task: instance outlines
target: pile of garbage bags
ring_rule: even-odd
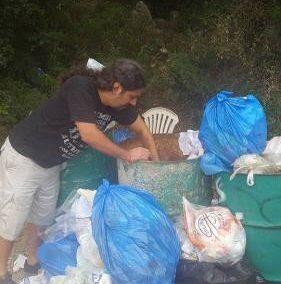
[[[95,191],[79,189],[76,194],[68,199],[58,211],[55,224],[46,230],[43,235],[44,243],[39,247],[38,257],[44,272],[44,280],[39,283],[62,284],[66,283],[77,284],[145,283],[166,284],[174,283],[177,265],[180,257],[180,243],[174,226],[153,196],[147,192],[120,185],[110,185],[108,181],[104,180],[102,185]]]
[[[193,283],[230,283],[230,275],[234,275],[240,282],[243,277],[253,277],[253,271],[246,265],[243,270],[239,261],[243,258],[246,242],[244,230],[239,219],[232,215],[228,209],[221,207],[205,207],[192,204],[183,197],[184,214],[176,217],[173,224],[169,219],[153,196],[146,192],[125,186],[115,185],[110,185],[108,181],[104,181],[97,191],[79,189],[75,195],[70,197],[57,212],[56,223],[47,229],[42,236],[44,241],[39,250],[38,255],[43,271],[36,279],[37,282],[32,282],[32,277],[22,283],[59,284],[73,284],[150,283],[154,284],[188,283],[191,278]],[[216,275],[211,278],[207,275]],[[222,282],[215,281],[224,279]]]
[[[152,195],[144,191],[121,185],[111,185],[108,181],[104,180],[101,186],[95,191],[80,189],[66,200],[64,204],[57,210],[56,222],[42,234],[43,242],[39,249],[38,256],[43,272],[34,278],[25,279],[23,284],[112,284],[116,283],[153,284],[191,283],[204,283],[208,284],[223,283],[230,283],[234,276],[239,280],[249,277],[253,277],[253,271],[240,261],[243,257],[246,243],[245,232],[238,218],[227,209],[219,206],[209,207],[198,206],[190,203],[187,199],[183,198],[184,213],[170,220]]]
[[[43,270],[36,283],[45,284],[122,284],[168,284],[199,283],[203,284],[236,283],[255,283],[255,273],[243,259],[246,245],[246,234],[241,222],[243,215],[238,212],[235,216],[225,207],[216,206],[206,207],[192,204],[183,196],[183,214],[170,219],[153,196],[149,192],[122,185],[112,185],[105,179],[96,191],[80,189],[69,197],[57,211],[56,222],[42,234],[43,242],[37,254]],[[184,155],[191,159],[201,157],[201,168],[206,175],[213,175],[224,171],[233,172],[231,179],[235,178],[237,173],[248,174],[247,185],[254,185],[254,174],[281,173],[281,135],[267,142],[267,127],[265,115],[262,106],[254,96],[234,97],[232,92],[221,91],[206,104],[200,131],[189,130],[179,135],[178,146]],[[131,132],[116,132],[114,139],[119,143],[131,137]],[[32,283],[31,279],[24,279],[24,284]]]

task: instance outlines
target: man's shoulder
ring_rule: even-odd
[[[73,76],[72,76],[65,81],[64,84],[76,84],[80,85],[80,84],[84,85],[82,84],[88,85],[92,85],[91,80],[91,78],[87,76],[79,75],[75,75]]]
[[[91,77],[80,75],[74,75],[66,80],[63,84],[59,90],[60,93],[64,95],[69,95],[78,94],[90,95],[95,97],[97,91],[92,80],[91,81]]]

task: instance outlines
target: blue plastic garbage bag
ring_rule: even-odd
[[[135,134],[127,128],[117,128],[113,133],[113,141],[118,144],[119,144],[127,140],[127,139],[131,139],[135,137]]]
[[[65,238],[55,242],[48,242],[44,243],[39,247],[37,255],[42,268],[46,271],[52,276],[61,275],[65,275],[65,270],[67,266],[76,267],[77,263],[76,258],[77,249],[79,245],[76,238],[74,234],[70,234]]]
[[[178,237],[172,224],[163,210],[153,196],[146,192],[129,187],[120,185],[110,185],[105,179],[100,187],[99,187],[94,201],[92,218],[93,236],[98,246],[101,257],[108,272],[111,275],[113,284],[170,284],[174,282],[177,264],[180,256],[180,247]]]
[[[245,97],[233,97],[233,92],[221,91],[214,97],[209,100],[206,106],[200,128],[199,138],[203,146],[205,153],[201,160],[201,168],[206,175],[212,175],[224,171],[232,171],[232,165],[237,158],[245,154],[261,154],[264,150],[266,146],[267,132],[267,126],[265,114],[262,106],[256,97],[252,95],[248,95]]]

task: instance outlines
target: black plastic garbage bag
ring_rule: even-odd
[[[256,275],[254,271],[249,266],[246,261],[241,261],[231,266],[226,267],[215,263],[199,262],[192,261],[184,259],[181,259],[177,267],[176,280],[175,284],[229,284],[256,284]]]

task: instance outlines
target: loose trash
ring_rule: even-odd
[[[179,141],[179,146],[184,155],[188,156],[188,159],[194,159],[199,157],[203,155],[204,153],[204,149],[203,151],[202,145],[198,137],[199,135],[199,131],[189,130],[186,132],[181,132],[179,138],[178,143]]]
[[[211,207],[205,207],[191,204],[188,200],[183,197],[184,215],[184,223],[186,234],[186,239],[182,243],[183,257],[193,260],[231,264],[235,263],[242,259],[245,251],[246,241],[246,237],[244,229],[241,224],[240,220],[233,216],[227,208],[217,206]],[[183,240],[183,235],[181,231],[180,235],[180,239]]]
[[[126,186],[118,185],[110,185],[109,182],[104,180],[103,184],[98,188],[94,202],[92,220],[93,234],[106,269],[111,276],[113,283],[132,284],[141,284],[145,283],[156,284],[170,284],[174,283],[177,264],[180,256],[180,247],[178,237],[172,224],[153,196],[149,193]]]
[[[20,253],[14,263],[13,268],[13,272],[15,272],[19,271],[19,270],[24,268],[24,264],[27,258],[27,257],[21,254]]]
[[[212,175],[223,171],[232,172],[232,165],[236,159],[245,154],[262,154],[266,146],[267,132],[267,126],[265,114],[262,106],[255,96],[251,95],[244,97],[233,97],[233,92],[221,91],[216,96],[209,100],[206,106],[200,128],[199,138],[203,146],[205,152],[201,159],[201,167],[206,175]]]

